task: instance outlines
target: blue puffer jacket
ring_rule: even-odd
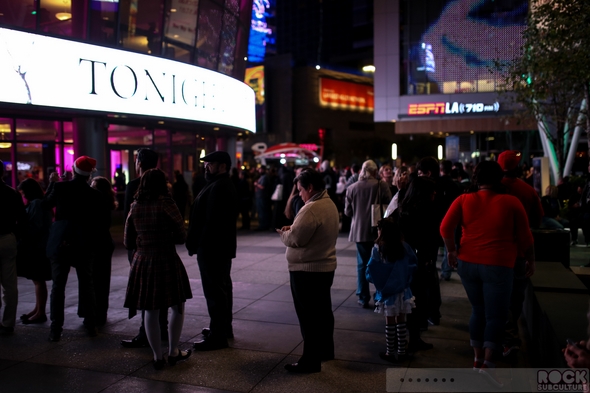
[[[408,244],[404,242],[404,247],[406,252],[403,258],[393,262],[383,261],[377,245],[372,250],[372,254],[367,267],[366,274],[367,280],[375,285],[376,291],[375,300],[382,302],[387,299],[404,291],[404,301],[412,297],[410,286],[414,272],[417,266],[417,257],[413,250]]]

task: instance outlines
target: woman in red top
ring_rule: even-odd
[[[494,350],[502,350],[501,343],[507,318],[513,278],[513,269],[519,249],[523,251],[526,259],[527,277],[534,273],[533,237],[529,228],[526,213],[521,203],[516,197],[502,193],[501,181],[504,174],[498,162],[484,161],[475,168],[473,181],[478,187],[478,191],[459,196],[452,204],[442,222],[440,231],[448,251],[449,265],[457,268],[472,307],[472,313],[469,324],[470,336],[470,343],[475,353],[474,369],[491,377],[494,384],[501,384],[494,378],[492,358]],[[459,250],[455,248],[454,233],[457,225],[461,226],[462,234]]]

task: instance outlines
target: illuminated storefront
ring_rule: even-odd
[[[175,170],[188,174],[198,166],[201,152],[222,148],[236,155],[236,142],[242,134],[256,132],[253,90],[242,81],[252,1],[228,0],[224,1],[136,0],[107,1],[89,0],[63,3],[50,0],[28,1],[0,0],[0,121],[0,159],[7,163],[9,171],[6,181],[16,185],[22,177],[29,176],[45,181],[50,172],[67,173],[76,155],[87,154],[96,157],[98,173],[112,179],[124,177],[127,182],[136,175],[133,165],[134,153],[140,147],[152,147],[160,154],[160,167],[171,176]]]

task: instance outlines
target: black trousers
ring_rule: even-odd
[[[227,259],[222,259],[197,255],[197,259],[199,267],[203,289],[210,318],[210,339],[214,340],[225,341],[232,330],[233,284],[230,276],[232,263],[231,258]]]
[[[86,253],[70,253],[72,254],[58,256],[51,258],[52,281],[53,281],[50,298],[50,307],[51,329],[55,331],[62,332],[64,321],[65,295],[65,290],[69,273],[74,261],[79,284],[79,308],[85,310],[79,315],[84,317],[84,325],[90,328],[95,327],[96,323],[96,302],[92,274],[92,270],[95,257]]]
[[[330,292],[334,277],[334,272],[314,272],[290,271],[290,283],[293,300],[304,342],[303,354],[298,363],[312,367],[320,366],[322,359],[330,359],[334,357],[334,318],[332,310],[331,296]]]

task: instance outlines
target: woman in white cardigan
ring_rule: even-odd
[[[334,343],[333,339],[334,323],[330,292],[336,266],[336,243],[339,231],[339,212],[327,193],[321,174],[312,169],[306,169],[295,179],[298,189],[305,204],[297,214],[292,225],[277,229],[283,243],[287,246],[286,255],[290,276],[291,291],[304,342],[303,354],[297,363],[284,365],[289,372],[308,373],[321,371],[321,361],[334,359]]]

